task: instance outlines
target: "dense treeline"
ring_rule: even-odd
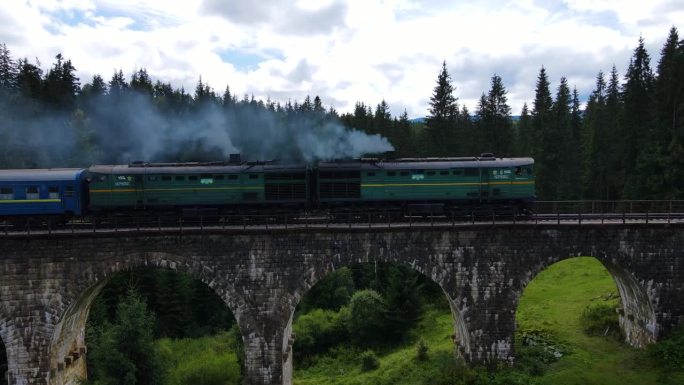
[[[248,158],[321,158],[352,155],[390,149],[379,137],[371,145],[339,128],[338,124],[386,137],[395,146],[393,156],[468,156],[490,151],[498,156],[533,156],[537,163],[539,197],[543,199],[656,199],[681,198],[684,187],[684,43],[673,26],[654,70],[651,66],[651,57],[640,39],[622,78],[614,66],[608,76],[599,70],[594,89],[582,110],[578,93],[563,76],[554,90],[545,67],[540,69],[532,102],[524,105],[517,121],[513,120],[503,79],[495,73],[489,90],[482,95],[474,113],[460,105],[445,61],[438,75],[425,122],[411,123],[405,110],[399,117],[393,117],[384,99],[375,107],[359,101],[352,112],[339,115],[333,107],[326,108],[318,96],[284,104],[245,96],[239,99],[227,86],[221,95],[200,79],[193,94],[151,78],[144,68],[135,71],[128,82],[121,70],[115,71],[108,83],[98,74],[82,86],[73,63],[58,54],[55,62],[45,73],[38,63],[13,59],[6,45],[0,45],[0,114],[4,121],[0,134],[0,167],[86,166],[92,163],[127,162],[138,159],[170,161],[219,159],[238,149]],[[342,147],[338,136],[348,135]]]

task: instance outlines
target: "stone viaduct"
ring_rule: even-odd
[[[682,225],[652,224],[544,224],[435,226],[420,228],[308,228],[257,230],[223,230],[148,232],[120,232],[60,235],[0,236],[0,334],[8,355],[8,384],[74,384],[84,375],[87,352],[84,328],[90,305],[110,276],[118,272],[138,267],[167,268],[191,274],[212,288],[233,312],[242,333],[245,349],[245,383],[251,385],[292,384],[291,324],[296,305],[313,285],[333,270],[353,263],[381,261],[407,265],[439,283],[452,308],[456,352],[472,363],[512,362],[516,308],[524,288],[538,273],[557,261],[577,256],[593,256],[603,263],[615,280],[621,296],[620,322],[631,345],[642,346],[661,338],[684,320],[684,233]]]

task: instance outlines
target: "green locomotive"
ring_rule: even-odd
[[[337,207],[344,206],[401,207],[408,212],[442,212],[459,208],[488,207],[509,207],[525,210],[535,199],[534,159],[530,158],[496,158],[492,156],[463,158],[416,158],[385,161],[371,159],[348,162],[326,162],[318,164],[318,196],[320,206]]]
[[[442,213],[460,209],[489,208],[512,208],[519,211],[525,211],[535,199],[534,159],[530,158],[496,158],[491,156],[464,158],[428,158],[392,160],[362,159],[319,163],[315,165],[299,164],[280,164],[276,162],[196,163],[136,163],[129,165],[91,166],[88,171],[89,210],[96,212],[121,213],[148,210],[187,213],[258,213],[271,214],[281,211],[292,212],[318,209],[331,213],[376,209],[400,211],[406,213]]]
[[[242,212],[248,209],[263,208],[304,208],[309,201],[308,170],[304,165],[283,165],[260,162],[247,162],[239,164],[209,163],[137,163],[129,165],[97,165],[89,168],[89,206],[91,210],[117,212],[143,210],[191,211]]]

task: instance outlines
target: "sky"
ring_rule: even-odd
[[[608,74],[614,64],[622,77],[640,36],[644,38],[654,69],[670,27],[682,27],[684,0],[525,0],[505,1],[483,0],[205,0],[191,1],[139,0],[0,0],[0,43],[5,43],[14,58],[39,59],[44,70],[51,66],[57,53],[72,60],[82,84],[92,81],[93,74],[101,74],[107,82],[118,68],[128,76],[144,67],[153,78],[193,92],[200,78],[221,95],[227,86],[240,97],[246,94],[283,103],[318,95],[326,107],[332,106],[339,112],[351,112],[358,101],[374,106],[384,99],[396,117],[406,110],[411,118],[427,115],[431,96],[444,60],[460,103],[474,113],[480,95],[488,90],[494,73],[502,77],[514,115],[518,115],[524,102],[532,103],[537,75],[542,65],[547,69],[553,92],[564,75],[585,101],[592,89],[599,69]]]

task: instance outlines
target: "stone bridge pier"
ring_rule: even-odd
[[[519,225],[430,228],[311,229],[232,232],[75,234],[71,236],[3,237],[0,241],[0,334],[7,351],[9,384],[72,385],[85,376],[88,351],[84,330],[90,306],[113,274],[140,267],[177,270],[192,275],[214,290],[235,315],[245,346],[245,385],[279,385],[292,383],[292,344],[297,342],[291,331],[295,307],[309,289],[333,270],[358,263],[389,262],[411,267],[440,285],[452,308],[456,352],[470,363],[514,362],[515,311],[526,285],[543,269],[561,260],[578,256],[593,256],[603,263],[614,278],[621,296],[620,321],[630,345],[642,347],[667,335],[670,330],[684,321],[684,232],[677,226],[595,225]]]

